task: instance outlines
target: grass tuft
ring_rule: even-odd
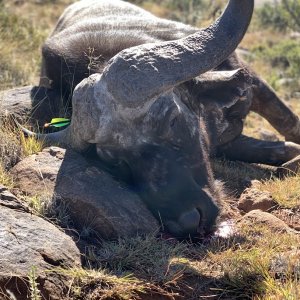
[[[21,131],[20,133],[20,138],[22,149],[22,153],[25,157],[30,155],[35,154],[42,151],[44,147],[44,142],[33,137],[26,137],[26,139],[24,135]]]
[[[101,299],[118,299],[123,300],[136,299],[138,295],[144,292],[147,287],[143,282],[129,275],[125,276],[118,277],[114,275],[109,274],[104,270],[85,270],[81,268],[75,268],[67,270],[58,271],[72,278],[72,284],[70,289],[70,293],[73,299],[84,299],[88,300]]]
[[[257,187],[262,190],[270,192],[275,201],[282,207],[287,208],[293,208],[300,207],[300,175],[295,175],[297,176],[287,177],[283,180],[275,178],[272,180],[264,181]]]

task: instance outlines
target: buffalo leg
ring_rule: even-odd
[[[231,142],[221,146],[217,148],[217,152],[218,156],[223,156],[230,160],[237,160],[250,163],[260,163],[272,165],[276,165],[275,166],[283,164],[291,160],[300,154],[300,145],[296,144],[292,142],[273,142],[260,140],[242,135],[237,138]]]
[[[292,112],[292,110],[281,100],[267,83],[261,79],[254,75],[254,79],[253,100],[251,108],[252,111],[256,112],[267,120],[278,132],[284,136],[287,141],[295,142],[300,144],[300,122],[298,116]]]

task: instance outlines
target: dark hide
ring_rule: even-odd
[[[161,19],[127,2],[117,1],[86,0],[72,5],[64,12],[52,34],[45,43],[42,50],[43,57],[40,85],[52,90],[62,97],[64,107],[68,106],[76,85],[72,101],[73,114],[70,128],[58,135],[47,135],[48,142],[59,140],[78,151],[83,151],[91,144],[96,144],[98,156],[109,165],[132,178],[136,189],[156,217],[176,236],[186,236],[213,230],[218,213],[219,196],[210,168],[209,156],[220,155],[251,162],[255,160],[250,152],[256,150],[258,163],[266,159],[264,144],[251,141],[252,145],[251,151],[246,152],[249,139],[242,139],[243,121],[250,110],[258,112],[286,137],[294,141],[300,141],[299,120],[263,81],[237,58],[235,53],[230,55],[236,46],[229,51],[219,40],[215,42],[213,51],[207,51],[205,41],[214,41],[208,34],[214,30],[203,31],[204,41],[198,41],[196,34],[199,29],[176,22]],[[230,0],[227,17],[221,21],[225,28],[225,32],[219,31],[220,37],[227,41],[236,30],[240,40],[246,30],[254,1]],[[226,49],[228,53],[211,68],[204,68],[210,64],[208,58],[191,61],[196,55],[211,53],[223,53]],[[293,143],[279,145],[285,151],[280,163],[299,150]],[[193,67],[203,62],[203,72]],[[161,41],[172,41],[188,36],[188,38],[166,44]],[[243,9],[247,17],[245,22],[242,15],[237,14]],[[237,32],[237,24],[244,24],[241,32]],[[238,153],[241,142],[245,153]],[[215,72],[203,73],[213,67]],[[276,155],[272,162],[278,162]],[[184,76],[187,69],[192,71]],[[82,79],[99,72],[87,79]]]

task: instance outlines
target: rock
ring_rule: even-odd
[[[270,193],[265,191],[261,191],[256,188],[252,187],[245,189],[245,190],[240,197],[239,201],[238,202],[238,208],[246,213],[251,211],[254,210],[258,209],[262,211],[269,211],[273,209],[273,208],[277,206],[277,204],[272,197]]]
[[[262,128],[259,132],[259,135],[260,139],[267,141],[279,141],[279,139],[276,134],[271,131],[263,129]]]
[[[31,111],[31,99],[30,94],[33,87],[31,86],[24,87],[16,88],[9,90],[0,92],[1,110],[1,118],[6,117],[13,115],[19,120],[25,120],[29,115]]]
[[[288,225],[284,222],[278,218],[269,213],[261,211],[262,210],[253,210],[251,211],[245,215],[243,217],[240,221],[240,225],[245,225],[243,224],[251,225],[253,224],[260,225],[258,224],[265,225],[273,232],[293,233],[297,233],[297,232],[288,227]]]
[[[22,191],[31,196],[38,195],[52,196],[54,192],[56,185],[56,181],[58,173],[62,165],[65,153],[65,150],[60,148],[55,147],[51,147],[38,154],[31,155],[23,160],[14,167],[10,172],[13,177],[16,184]],[[69,176],[73,177],[73,174],[69,174]]]
[[[90,162],[78,153],[70,150],[66,151],[57,147],[51,147],[36,155],[33,155],[25,159],[15,166],[11,172],[19,188],[28,194],[45,193],[51,194],[54,199],[58,197],[62,199],[67,204],[72,220],[79,231],[88,229],[105,239],[114,239],[120,237],[129,237],[138,234],[153,233],[159,228],[158,223],[137,195],[124,185],[117,181],[109,174],[99,167],[95,166],[96,161]]]
[[[24,202],[20,200],[14,195],[4,186],[0,184],[0,207],[2,206],[13,209],[19,210],[25,212],[30,212],[30,210],[27,204]]]
[[[27,212],[27,208],[5,188],[1,186],[0,217],[0,251],[1,255],[0,274],[0,294],[7,299],[25,300],[30,299],[30,287],[29,280],[31,272],[35,271],[35,276],[39,291],[43,299],[63,299],[63,296],[67,290],[67,285],[66,278],[54,272],[54,268],[60,267],[65,268],[81,266],[81,260],[80,253],[73,240],[67,235],[49,222],[37,216]],[[15,297],[9,297],[9,293]]]
[[[62,115],[61,112],[66,113],[66,109],[62,107],[62,102],[60,96],[55,93],[54,91],[43,87],[33,86],[26,86],[0,92],[1,110],[0,115],[1,119],[8,118],[13,115],[20,123],[29,122],[35,126],[37,121],[41,126],[48,122],[53,118]]]
[[[270,271],[275,275],[274,277],[284,278],[289,277],[287,278],[291,278],[292,275],[295,279],[300,277],[300,250],[292,250],[290,251],[284,252],[277,255],[271,262],[270,267]]]

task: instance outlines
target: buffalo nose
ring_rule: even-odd
[[[179,223],[184,230],[185,232],[189,232],[191,234],[196,233],[199,227],[201,218],[199,211],[196,209],[194,209],[192,210],[182,214],[179,219]]]

